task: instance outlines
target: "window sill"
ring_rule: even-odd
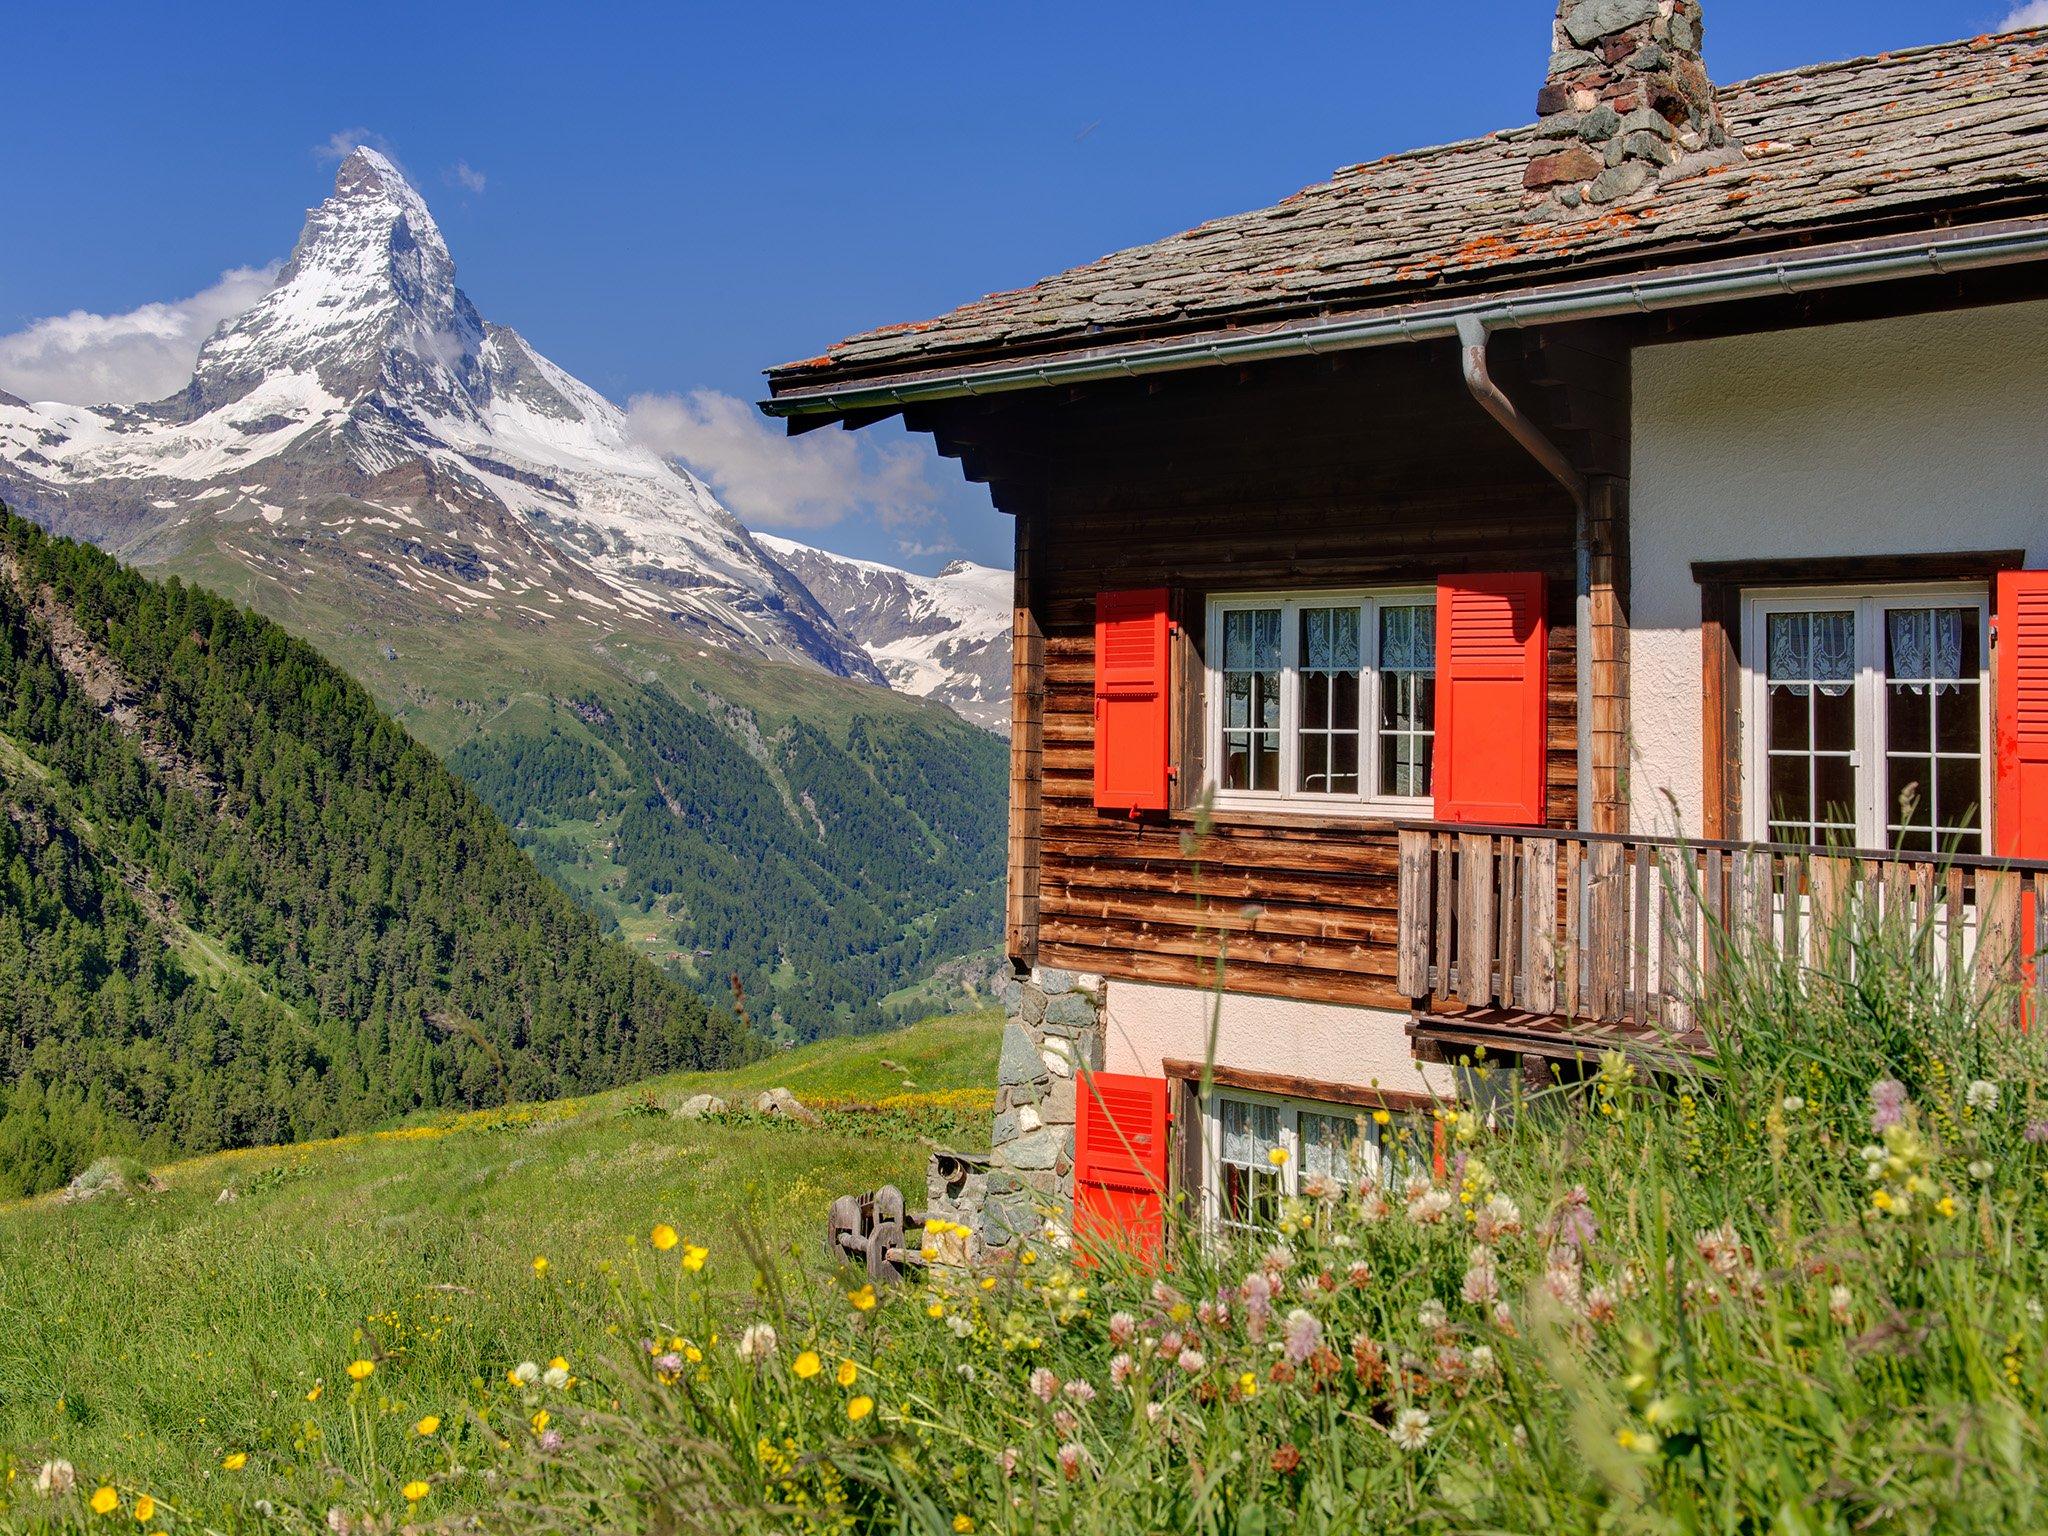
[[[1432,800],[1378,800],[1340,804],[1306,800],[1218,798],[1208,811],[1207,819],[1216,826],[1273,826],[1304,829],[1391,831],[1395,825],[1433,819],[1436,811]],[[1174,825],[1194,826],[1201,813],[1194,807],[1176,810],[1170,818]]]

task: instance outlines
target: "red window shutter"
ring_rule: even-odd
[[[1168,1176],[1168,1082],[1163,1078],[1094,1073],[1084,1075],[1078,1091],[1074,1170],[1074,1237],[1083,1245],[1117,1244],[1149,1258],[1157,1254],[1163,1241],[1163,1218]]]
[[[1100,593],[1096,599],[1094,783],[1097,809],[1137,812],[1163,811],[1170,807],[1170,664],[1169,593],[1165,587]]]
[[[1997,676],[1995,847],[2000,856],[2015,858],[2048,858],[2048,571],[2000,572],[1997,593],[1998,637]]]
[[[1437,614],[1438,648],[1434,782],[1436,815],[1441,821],[1542,826],[1545,819],[1547,663],[1545,581],[1540,572],[1448,576],[1439,583]]]

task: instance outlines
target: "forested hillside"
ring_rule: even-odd
[[[689,708],[651,681],[633,694],[593,694],[576,702],[573,730],[558,724],[544,735],[495,734],[456,749],[449,765],[483,792],[545,869],[601,907],[636,915],[644,944],[715,989],[737,973],[758,1020],[798,1038],[895,1022],[885,998],[944,959],[990,946],[999,931],[1004,820],[989,810],[989,785],[1003,773],[1004,745],[981,731],[903,714],[854,715],[839,738],[799,718],[762,732],[735,709]]]
[[[151,582],[89,547],[53,540],[0,509],[0,1086],[0,1193],[47,1188],[98,1150],[190,1151],[337,1132],[422,1107],[489,1104],[591,1089],[658,1072],[736,1061],[755,1045],[739,1024],[599,935],[595,922],[535,871],[485,804],[376,707],[365,690],[271,623],[189,585]]]

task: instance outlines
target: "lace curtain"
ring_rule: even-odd
[[[1768,677],[1773,686],[1784,686],[1792,695],[1805,698],[1809,685],[1818,685],[1823,696],[1838,697],[1852,688],[1856,671],[1855,613],[1851,611],[1772,614],[1768,618]]]
[[[1347,608],[1310,608],[1302,611],[1302,666],[1310,670],[1333,671],[1357,671],[1361,664],[1359,609]]]
[[[1224,669],[1230,671],[1278,671],[1281,661],[1281,613],[1279,609],[1233,610],[1225,615],[1224,632]]]
[[[1434,608],[1429,606],[1389,606],[1381,609],[1381,632],[1380,665],[1385,670],[1433,674],[1435,669]]]
[[[1222,1160],[1266,1170],[1268,1152],[1279,1144],[1280,1116],[1277,1106],[1251,1104],[1226,1098],[1222,1103]]]
[[[1889,633],[1889,676],[1895,681],[1919,683],[1909,691],[1923,695],[1927,681],[1933,683],[1936,694],[1954,691],[1953,682],[1961,676],[1964,611],[1959,609],[1915,609],[1892,609],[1886,614]]]

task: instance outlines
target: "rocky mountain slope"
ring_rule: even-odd
[[[764,1025],[795,1036],[872,1023],[940,961],[996,942],[1004,773],[999,744],[933,703],[888,692],[878,664],[688,471],[634,442],[621,411],[474,309],[428,208],[389,161],[365,148],[348,156],[271,292],[208,339],[186,389],[149,405],[80,407],[0,398],[0,497],[42,524],[239,599],[312,641],[478,786],[552,876],[638,947],[720,999],[736,976]]]
[[[1010,729],[1010,670],[1013,587],[1011,573],[960,559],[929,578],[882,564],[834,554],[782,538],[758,535],[756,542],[802,582],[843,632],[859,644],[894,689],[943,703],[970,721],[1007,736]]]

